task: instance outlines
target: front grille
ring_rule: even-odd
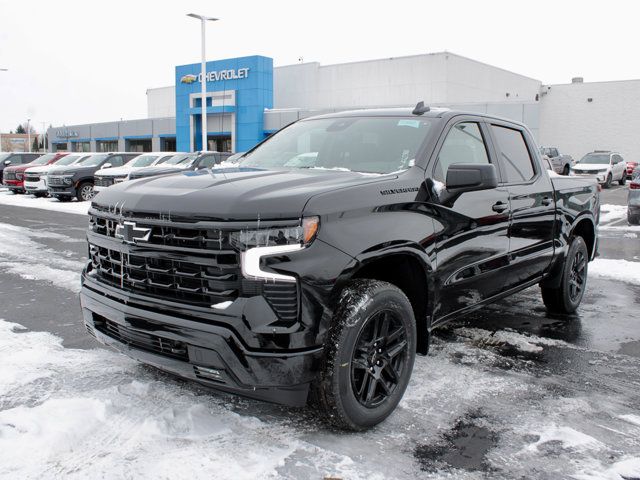
[[[52,176],[48,176],[48,185],[51,186],[64,186],[63,178],[61,177]]]
[[[138,254],[124,254],[119,251],[90,245],[90,254],[93,267],[97,272],[100,279],[112,285],[129,291],[163,299],[169,299],[208,307],[212,305],[237,298],[240,281],[238,277],[239,266],[236,253],[224,253],[203,257],[197,262],[181,261],[151,254],[145,250]]]
[[[26,173],[25,176],[25,181],[30,182],[39,182],[41,177],[40,178],[40,174],[36,174]]]
[[[102,177],[96,176],[94,180],[94,184],[95,186],[108,187],[114,184],[114,178],[112,177]]]
[[[219,229],[207,229],[181,228],[169,225],[162,225],[142,224],[138,222],[137,226],[151,229],[151,234],[148,241],[144,245],[158,245],[197,249],[224,250],[228,250],[233,249],[230,240],[230,232]],[[118,222],[114,220],[90,215],[89,229],[98,234],[113,238],[115,238],[115,232]]]
[[[5,172],[4,179],[7,180],[16,180],[16,173],[14,172]]]
[[[187,348],[186,344],[151,334],[137,331],[107,319],[97,314],[93,314],[94,325],[96,330],[120,342],[142,350],[185,361],[189,360]]]
[[[587,174],[594,175],[600,173],[602,173],[597,170],[577,170],[579,171],[575,171],[575,173],[580,174]]]
[[[214,305],[241,297],[263,296],[272,308],[282,325],[294,323],[298,316],[299,295],[297,282],[279,282],[245,279],[242,274],[240,262],[240,252],[235,243],[235,231],[222,228],[211,228],[196,224],[173,224],[156,220],[140,220],[135,223],[135,229],[150,229],[148,240],[126,248],[115,235],[119,223],[135,218],[138,214],[132,213],[119,221],[102,214],[96,214],[97,208],[90,215],[89,230],[99,238],[104,237],[116,240],[112,245],[100,244],[90,244],[89,253],[94,275],[97,280],[122,290],[164,300],[209,308]]]

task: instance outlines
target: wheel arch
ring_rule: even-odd
[[[357,257],[358,267],[351,272],[350,280],[362,278],[367,278],[389,282],[399,288],[408,298],[412,306],[416,322],[417,338],[417,352],[423,354],[428,353],[431,322],[429,303],[433,289],[432,280],[432,268],[431,263],[426,254],[418,245],[404,245],[403,247],[374,253],[364,253]]]

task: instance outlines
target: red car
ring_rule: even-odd
[[[65,152],[60,153],[53,153],[45,154],[37,158],[30,163],[7,167],[4,169],[3,184],[14,193],[25,193],[24,182],[24,173],[27,168],[52,164],[69,154]]]
[[[626,163],[626,167],[627,177],[630,178],[632,177],[633,170],[638,166],[638,162],[631,161],[627,161]]]

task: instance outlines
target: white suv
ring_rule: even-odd
[[[587,153],[573,168],[574,174],[596,176],[599,183],[603,184],[603,188],[609,188],[613,181],[618,181],[620,185],[625,185],[626,181],[626,163],[620,154],[616,152],[595,150],[597,151]]]
[[[37,197],[43,197],[48,195],[48,190],[46,182],[46,177],[49,171],[60,166],[66,166],[74,164],[88,156],[90,152],[80,152],[76,153],[71,153],[63,157],[54,164],[28,168],[25,172],[24,177],[24,184],[26,193],[32,194]]]

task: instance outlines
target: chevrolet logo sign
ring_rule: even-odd
[[[148,242],[152,231],[150,228],[141,228],[137,227],[135,222],[124,221],[123,223],[116,226],[115,237],[121,239],[124,243],[131,244],[135,244],[139,242]]]

